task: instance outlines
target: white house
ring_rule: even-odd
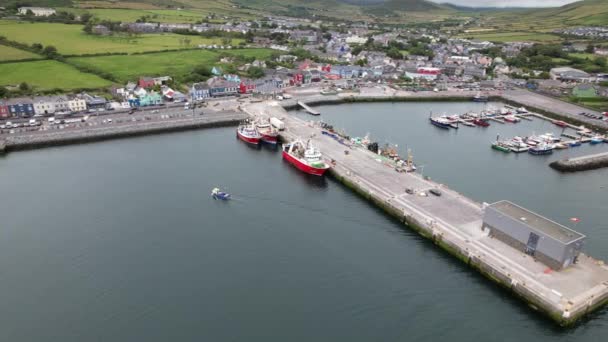
[[[75,96],[71,97],[68,101],[68,107],[71,112],[82,112],[87,110],[87,108],[86,101],[82,98]]]
[[[36,115],[42,115],[53,114],[55,111],[55,102],[53,98],[49,97],[36,97],[33,102],[34,107],[34,111]]]
[[[354,35],[346,38],[346,40],[345,40],[347,44],[364,44],[366,43],[368,39],[364,37],[360,37],[356,35]]]
[[[19,7],[18,11],[20,15],[26,15],[30,10],[34,15],[35,16],[49,16],[57,13],[56,12],[55,9],[42,7]]]

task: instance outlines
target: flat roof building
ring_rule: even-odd
[[[494,237],[532,256],[539,261],[556,270],[560,270],[574,263],[584,244],[585,235],[580,233],[519,206],[508,201],[500,201],[489,205],[484,209],[483,228],[490,230],[490,236]]]

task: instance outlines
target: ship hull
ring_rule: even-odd
[[[431,118],[430,121],[434,126],[444,129],[448,129],[452,126],[451,125],[450,123],[443,123],[438,121]]]
[[[268,134],[262,133],[261,136],[260,140],[264,143],[275,145],[278,143],[278,135],[276,134]]]
[[[293,165],[301,171],[305,173],[317,176],[323,176],[328,169],[329,168],[319,168],[311,166],[303,162],[288,153],[289,152],[284,151],[282,153],[283,158],[291,164]]]
[[[237,137],[241,140],[249,144],[254,145],[258,145],[260,141],[260,137],[253,137],[244,135],[239,131],[237,129]]]

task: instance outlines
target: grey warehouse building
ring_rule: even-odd
[[[560,270],[574,263],[584,244],[585,235],[579,233],[562,225],[514,204],[508,201],[501,201],[488,205],[485,209],[483,221],[483,229],[489,229],[491,236],[500,240],[513,247],[526,253],[555,270]]]

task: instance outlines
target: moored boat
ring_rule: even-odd
[[[528,113],[528,110],[524,107],[520,107],[516,109],[516,111],[519,115],[520,114]]]
[[[276,145],[278,141],[278,136],[279,134],[277,130],[271,125],[270,121],[260,119],[256,123],[256,127],[258,131],[261,136],[260,140],[265,143]]]
[[[289,144],[284,145],[282,154],[283,158],[300,170],[308,174],[322,176],[330,167],[327,163],[323,161],[321,152],[313,146],[310,140],[305,144],[301,140],[297,140]]]
[[[476,119],[472,121],[472,123],[478,126],[483,127],[487,127],[491,125],[485,120],[481,119]]]
[[[580,140],[574,140],[576,141],[571,141],[569,144],[570,147],[577,147],[582,145],[580,144],[582,144]]]
[[[245,123],[238,126],[237,131],[237,137],[241,140],[247,143],[254,145],[258,145],[262,137],[258,131],[255,125],[250,123]]]
[[[429,119],[432,124],[437,127],[444,129],[448,129],[450,128],[452,123],[447,120],[447,119],[439,117],[440,118],[436,118],[430,117]]]
[[[545,143],[541,143],[536,146],[531,147],[528,151],[530,154],[537,155],[545,155],[552,154],[553,152],[553,146],[549,144]]]
[[[504,122],[516,123],[522,120],[513,115],[508,115],[504,116]]]
[[[565,122],[560,120],[555,120],[557,121],[552,122],[556,125],[560,127],[566,127],[569,125]]]
[[[604,138],[600,136],[595,136],[591,138],[590,143],[591,144],[599,144],[604,142]]]
[[[496,141],[492,143],[491,147],[496,150],[507,153],[511,152],[511,148],[508,144],[498,141]]]

